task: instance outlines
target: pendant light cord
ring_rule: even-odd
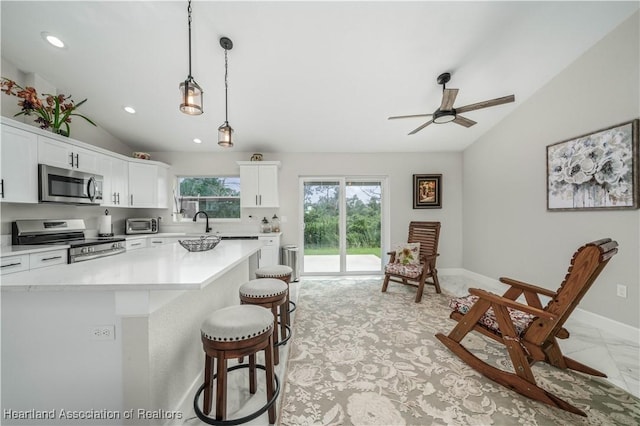
[[[188,80],[191,81],[192,79],[191,56],[191,31],[192,13],[191,0],[189,0],[188,3],[188,44],[189,66],[189,71]]]
[[[228,122],[228,51],[229,50],[225,49],[225,122],[229,123]]]

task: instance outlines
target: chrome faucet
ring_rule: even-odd
[[[205,232],[208,233],[213,229],[209,226],[209,219],[208,214],[204,211],[198,211],[193,217],[193,221],[196,222],[197,217],[200,213],[204,214],[206,219],[206,223]]]

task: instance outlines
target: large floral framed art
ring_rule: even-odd
[[[638,135],[639,119],[627,122],[547,146],[547,211],[620,209],[637,209],[639,205],[638,198],[639,186],[638,163]]]

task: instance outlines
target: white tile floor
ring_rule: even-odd
[[[564,354],[580,362],[604,372],[608,376],[606,380],[640,398],[640,347],[635,343],[622,339],[610,336],[603,336],[601,332],[586,324],[573,323],[571,327],[567,327],[571,334],[571,338],[559,341]],[[236,418],[244,416],[254,411],[265,403],[264,376],[262,370],[258,370],[258,392],[254,395],[249,395],[247,388],[246,370],[240,370],[229,374],[228,401],[228,418]],[[458,295],[465,295],[472,282],[462,277],[454,276],[440,276],[441,287],[447,292]],[[277,413],[280,408],[286,377],[286,367],[289,354],[290,343],[280,349],[280,363],[276,368],[276,373],[279,377],[281,389],[279,398],[277,402]],[[192,413],[186,413],[185,425],[206,425]],[[268,417],[265,413],[245,425],[268,425]],[[290,288],[290,295],[292,300],[297,300],[298,288],[299,283],[291,283]],[[302,280],[321,279],[342,279],[339,277],[303,277]],[[296,318],[294,311],[292,320]]]

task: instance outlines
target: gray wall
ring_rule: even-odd
[[[546,207],[546,145],[561,141],[640,117],[639,17],[636,13],[552,80],[542,89],[524,102],[508,117],[464,152],[463,265],[465,269],[493,278],[508,276],[556,290],[564,277],[571,255],[580,245],[599,238],[610,237],[618,241],[620,251],[608,265],[580,305],[584,309],[635,327],[640,327],[638,304],[640,299],[639,272],[639,210],[603,211],[547,212]],[[628,298],[616,297],[617,283],[628,286]]]

